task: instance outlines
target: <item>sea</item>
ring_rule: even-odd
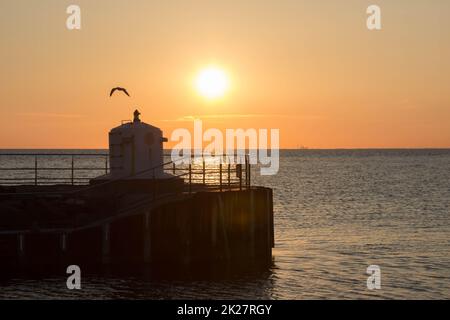
[[[0,277],[0,299],[258,299],[450,299],[450,149],[395,149],[321,150],[303,149],[298,150],[281,150],[279,173],[271,176],[261,176],[256,167],[252,172],[252,184],[273,188],[274,202],[275,243],[272,265],[269,269],[212,279],[190,278],[156,280],[143,275],[123,274],[82,275],[82,290],[67,290],[65,276],[25,277]],[[5,153],[75,153],[104,154],[107,150],[0,150],[0,168],[22,165],[33,169],[34,157],[6,156]],[[379,271],[380,289],[368,288],[368,266],[375,266]],[[85,166],[99,166],[99,171],[88,174],[102,174],[104,157],[89,157]],[[39,159],[39,165],[57,166],[53,157]],[[11,178],[11,171],[0,171],[0,178]],[[65,179],[71,172],[63,172]]]

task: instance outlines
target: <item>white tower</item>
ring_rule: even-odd
[[[134,110],[134,121],[123,123],[119,126],[112,129],[109,133],[110,172],[110,178],[114,179],[119,178],[145,179],[164,178],[165,176],[163,169],[163,143],[168,140],[163,137],[160,129],[143,122],[139,119],[140,111]]]

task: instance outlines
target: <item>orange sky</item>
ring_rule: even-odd
[[[450,0],[345,1],[255,0],[138,1],[134,0],[98,1],[75,0],[71,1],[53,0],[27,1],[16,0],[0,2],[0,31],[2,48],[0,52],[0,148],[107,148],[107,131],[130,117],[136,107],[141,111],[143,120],[161,128],[168,138],[173,128],[192,127],[191,116],[203,119],[205,127],[230,128],[280,128],[281,148],[294,148],[300,145],[317,148],[450,147]],[[223,99],[211,103],[199,96],[192,87],[193,78],[198,71],[211,63],[221,66],[231,75],[232,89]],[[366,7],[374,2],[382,8],[382,31],[369,31],[366,27]],[[66,7],[76,3],[81,7],[82,29],[77,31],[66,30]],[[109,98],[109,89],[118,85],[126,87],[133,97],[119,95]]]

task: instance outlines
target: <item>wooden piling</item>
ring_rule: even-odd
[[[120,263],[127,266],[136,263],[149,263],[153,266],[163,266],[212,265],[216,263],[233,266],[245,262],[270,261],[274,242],[272,189],[252,187],[241,191],[235,190],[219,192],[196,192],[174,201],[170,201],[156,206],[142,207],[105,221],[82,228],[63,230],[53,233],[26,231],[13,235],[0,235],[0,243],[10,243],[9,247],[17,258],[10,261],[18,261],[20,265],[63,263],[68,261],[79,264],[101,264]]]
[[[152,212],[149,211],[145,212],[143,217],[144,219],[144,262],[148,263],[151,262],[151,213]]]
[[[18,262],[20,267],[24,267],[26,265],[25,246],[25,235],[23,234],[18,234],[17,239],[18,243],[17,251],[18,249]]]
[[[255,205],[254,200],[255,202],[253,190],[250,190],[250,206],[249,213],[250,217],[249,221],[250,249],[250,255],[253,259],[255,256],[255,225],[257,222],[255,210]]]
[[[62,233],[60,236],[60,241],[61,249],[62,253],[65,253],[67,249],[67,237],[66,233]]]
[[[110,225],[107,223],[102,226],[102,263],[107,265],[110,261]]]

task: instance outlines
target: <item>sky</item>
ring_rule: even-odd
[[[108,130],[133,117],[133,110],[139,109],[143,121],[161,128],[167,138],[177,128],[192,128],[194,118],[202,119],[205,128],[279,129],[281,148],[435,148],[450,148],[450,0],[345,0],[304,1],[300,0],[186,0],[182,1],[116,0],[39,0],[0,0],[0,148],[108,148]],[[230,76],[230,90],[220,99],[208,100],[198,94],[193,85],[196,73],[212,64],[221,67]],[[381,7],[382,30],[371,31],[366,28],[367,8],[371,3]],[[81,7],[81,30],[68,30],[66,9],[71,3]],[[109,98],[109,90],[116,85],[128,88],[131,98],[119,94]]]

